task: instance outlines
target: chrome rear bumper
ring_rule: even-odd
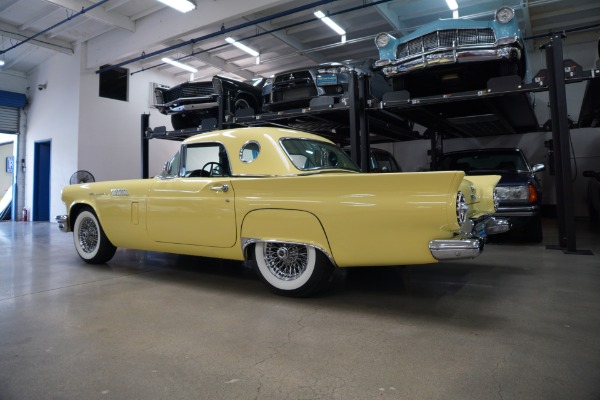
[[[446,240],[433,240],[429,242],[429,248],[433,257],[438,260],[464,259],[469,258],[474,258],[480,255],[483,249],[483,241],[479,239],[448,239]]]

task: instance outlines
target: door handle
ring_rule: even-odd
[[[214,191],[220,191],[227,192],[229,190],[229,186],[226,184],[222,184],[224,185],[216,186],[212,186],[210,189]]]

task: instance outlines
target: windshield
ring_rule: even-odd
[[[344,169],[359,172],[360,170],[352,160],[347,156],[345,152],[334,144],[308,139],[303,139],[290,138],[281,140],[281,144],[292,162],[299,170],[311,170]]]
[[[528,166],[521,153],[513,151],[505,152],[482,152],[466,153],[448,154],[444,156],[441,169],[446,170],[461,170],[466,172],[485,171],[507,171],[516,172],[529,170]]]

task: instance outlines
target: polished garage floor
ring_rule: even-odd
[[[56,224],[0,222],[0,399],[213,399],[600,399],[600,233],[590,233],[586,221],[578,223],[577,249],[593,250],[594,255],[567,255],[557,250],[547,250],[544,245],[489,244],[483,255],[474,260],[432,265],[377,269],[359,269],[337,274],[331,291],[315,299],[290,299],[272,295],[257,278],[236,263],[120,249],[108,265],[90,266],[80,261],[73,248],[72,234],[59,233]],[[546,244],[556,244],[555,220],[545,221]]]

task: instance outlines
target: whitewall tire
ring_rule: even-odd
[[[311,246],[300,244],[276,242],[259,242],[255,244],[254,253],[257,268],[260,276],[273,292],[282,295],[296,297],[305,297],[315,294],[323,289],[330,283],[333,273],[333,267],[328,259],[318,250]]]
[[[92,264],[98,264],[107,262],[113,257],[116,251],[116,247],[108,240],[101,226],[95,213],[90,208],[86,208],[78,214],[75,220],[73,231],[74,242],[77,253],[85,262]]]

